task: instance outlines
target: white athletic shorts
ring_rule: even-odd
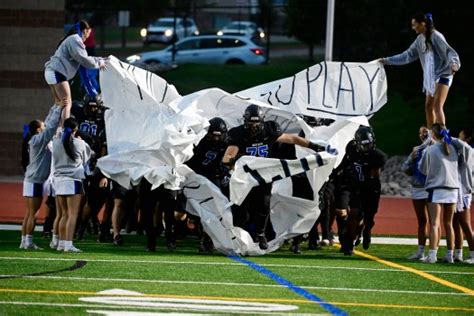
[[[61,195],[69,195],[84,194],[84,190],[82,181],[78,180],[68,179],[55,179],[54,184],[55,189],[56,193],[56,196]]]
[[[412,188],[411,192],[412,196],[412,199],[415,200],[427,199],[428,197],[428,193],[425,188]]]
[[[26,180],[24,180],[23,183],[23,196],[26,197],[43,197],[44,188],[44,184],[42,183],[33,183]]]
[[[458,199],[456,207],[456,212],[463,212],[466,208],[469,212],[470,210],[470,209],[472,201],[472,194],[468,193],[469,194],[465,194],[461,192],[461,193],[458,194]]]
[[[44,76],[46,81],[49,85],[53,85],[62,82],[67,81],[66,77],[60,73],[49,69],[47,69],[46,71],[45,69]]]
[[[56,196],[53,179],[51,176],[50,178],[48,178],[44,184],[44,191],[45,195],[49,196],[54,197]]]
[[[432,190],[428,190],[428,202],[434,203],[451,204],[453,203],[456,204],[458,200],[458,189],[430,189]]]

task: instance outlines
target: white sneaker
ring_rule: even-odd
[[[447,257],[445,256],[442,260],[443,263],[453,264],[454,262],[454,258],[452,257]]]
[[[81,250],[77,248],[73,245],[69,248],[68,249],[64,249],[64,252],[69,252],[78,253],[82,252]]]
[[[323,239],[322,241],[321,239],[320,245],[323,246],[327,246],[331,245],[331,242],[327,239]]]
[[[50,248],[53,249],[57,249],[58,247],[58,243],[54,243],[52,240],[49,245]]]
[[[421,257],[420,261],[426,263],[435,263],[437,262],[437,258],[436,257],[432,257],[426,256],[422,258]]]
[[[457,256],[454,257],[454,262],[463,262],[463,260],[462,256],[459,257]]]
[[[474,258],[471,258],[464,260],[463,263],[472,264],[474,264]]]
[[[415,261],[417,260],[421,260],[426,257],[425,256],[423,253],[416,253],[412,255],[407,258],[409,260]]]
[[[25,244],[24,249],[31,250],[42,250],[44,249],[40,247],[33,243],[32,244],[26,245]]]
[[[56,249],[58,251],[64,251],[65,250],[64,245],[60,245],[59,242]]]
[[[25,249],[25,245],[24,242],[21,242],[19,248],[20,249]]]

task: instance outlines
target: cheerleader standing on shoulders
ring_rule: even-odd
[[[74,252],[82,252],[73,245],[73,238],[78,215],[80,210],[82,199],[84,195],[83,182],[85,178],[84,166],[94,153],[86,142],[75,136],[78,129],[78,124],[76,120],[72,118],[67,118],[64,123],[64,129],[61,138],[55,138],[53,142],[53,151],[54,177],[58,210],[60,212],[59,231],[59,241],[57,251]]]
[[[51,163],[51,151],[48,144],[52,139],[59,125],[62,108],[62,106],[53,105],[45,121],[35,120],[31,121],[25,131],[25,135],[22,146],[22,164],[25,169],[25,176],[23,184],[23,196],[26,198],[27,210],[22,223],[22,232],[20,249],[42,250],[33,243],[33,234],[35,226],[35,218],[43,199],[43,186],[50,173]]]

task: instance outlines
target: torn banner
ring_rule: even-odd
[[[339,157],[326,157],[327,164],[307,172],[316,192],[326,180],[333,167],[342,158],[345,146],[352,137],[359,124],[368,124],[365,117],[354,118],[348,121],[338,121],[330,126],[312,129],[290,111],[268,106],[259,101],[236,97],[218,89],[203,90],[183,97],[179,95],[174,87],[156,75],[123,63],[112,57],[108,63],[109,69],[101,74],[100,78],[104,102],[110,109],[106,111],[106,124],[109,155],[100,159],[98,165],[105,174],[126,187],[137,184],[143,176],[156,187],[163,184],[168,188],[183,188],[188,198],[189,210],[201,217],[205,229],[212,238],[217,249],[227,254],[253,255],[266,253],[254,244],[249,234],[244,230],[232,226],[231,215],[228,200],[210,183],[182,164],[191,157],[193,147],[205,134],[209,119],[215,116],[219,116],[225,119],[229,128],[241,124],[243,111],[252,102],[264,106],[268,118],[276,119],[288,131],[304,128],[307,138],[313,141],[322,140],[328,141],[341,152]],[[273,192],[271,221],[278,231],[278,238],[271,243],[267,252],[276,250],[285,239],[308,231],[319,215],[317,200],[311,201],[293,198],[286,185],[276,182]],[[305,149],[298,149],[298,158],[315,153]],[[199,183],[199,189],[192,183]]]

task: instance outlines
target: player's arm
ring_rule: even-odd
[[[238,154],[239,150],[239,149],[237,146],[233,145],[229,145],[226,150],[225,152],[222,160],[223,164],[231,166],[233,166],[235,162],[237,154]]]
[[[329,144],[326,144],[325,146],[318,144],[312,142],[307,139],[294,134],[290,134],[284,133],[278,137],[277,141],[284,143],[297,145],[311,149],[316,152],[326,151],[331,154],[336,155],[337,155],[337,151],[334,147],[333,149]]]

